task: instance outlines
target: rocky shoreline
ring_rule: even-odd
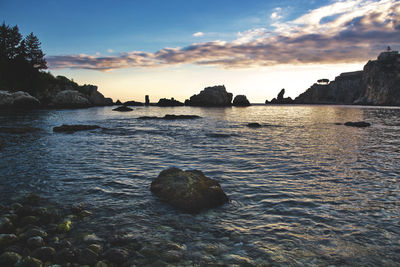
[[[75,205],[64,207],[43,198],[36,194],[30,194],[9,205],[0,205],[0,266],[36,267],[47,266],[92,266],[96,267],[121,266],[166,266],[184,260],[185,246],[170,242],[151,243],[139,237],[135,237],[123,232],[104,233],[84,232],[79,230],[92,219],[93,213],[85,208],[85,204],[79,203]],[[193,264],[190,260],[187,264]]]

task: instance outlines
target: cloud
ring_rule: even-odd
[[[356,0],[349,0],[338,2],[312,10],[294,20],[285,22],[276,22],[272,24],[275,30],[269,31],[265,28],[252,29],[238,33],[237,39],[231,42],[218,41],[197,43],[181,48],[165,48],[153,53],[135,52],[120,53],[114,56],[103,57],[98,55],[74,55],[52,56],[46,58],[52,68],[68,68],[91,69],[103,71],[122,68],[139,67],[154,67],[184,64],[210,65],[225,68],[244,68],[285,64],[329,63],[362,62],[368,60],[389,45],[393,47],[400,47],[400,3],[395,0],[368,1]]]
[[[109,53],[113,53],[115,51],[112,49],[108,49],[107,52]]]
[[[204,36],[204,33],[202,32],[197,32],[192,35],[195,37],[200,37]]]
[[[273,10],[275,11],[271,13],[270,18],[273,20],[277,20],[282,18],[282,15],[279,13],[281,13],[281,9],[282,8],[278,7]]]

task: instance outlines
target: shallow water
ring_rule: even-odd
[[[24,113],[1,111],[0,126],[28,125],[44,129],[37,133],[18,135],[0,134],[5,144],[0,153],[0,200],[5,203],[26,192],[36,192],[61,204],[86,203],[95,215],[85,226],[90,230],[105,233],[120,230],[153,242],[173,241],[185,247],[184,259],[199,262],[268,264],[279,265],[357,265],[396,266],[400,261],[400,108],[336,106],[253,106],[248,108],[136,107],[133,112],[121,113],[112,111],[110,107],[75,110],[46,110]],[[149,190],[150,183],[164,169],[174,166],[184,169],[198,169],[218,181],[231,200],[227,205],[194,216],[178,212],[154,197]],[[51,128],[63,124],[96,124],[108,128],[71,134],[53,133]],[[187,114],[200,115],[201,119],[172,121],[156,120],[136,120],[140,116],[163,116],[167,114]],[[366,128],[346,127],[335,122],[369,121],[373,126]],[[266,127],[254,129],[245,126],[250,122],[259,122]]]

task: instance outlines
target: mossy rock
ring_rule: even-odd
[[[197,213],[202,210],[217,207],[227,202],[228,198],[221,188],[220,184],[216,181],[204,175],[201,171],[195,170],[187,171],[183,171],[177,168],[169,168],[169,169],[162,171],[159,175],[151,184],[151,191],[161,199],[179,210],[190,213]]]
[[[62,233],[66,233],[66,232],[70,231],[70,230],[72,226],[72,222],[69,220],[65,220],[65,221],[59,224],[57,228],[58,231]]]

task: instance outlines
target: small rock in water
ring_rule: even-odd
[[[97,129],[101,128],[100,126],[96,125],[71,125],[63,124],[63,125],[56,127],[53,128],[53,131],[56,132],[60,132],[73,133],[77,131],[80,131]]]
[[[85,249],[81,251],[79,258],[79,263],[84,264],[93,265],[97,263],[98,254],[93,251],[89,249]]]
[[[54,256],[56,252],[54,248],[50,247],[42,247],[33,251],[32,255],[31,256],[35,257],[33,258],[37,258],[45,262],[50,261],[52,261]]]
[[[159,175],[151,184],[151,190],[155,195],[176,208],[189,213],[197,213],[202,210],[217,207],[227,202],[228,198],[221,188],[220,184],[216,181],[205,176],[202,172],[197,170],[187,171],[183,171],[177,168],[169,168],[169,169],[162,171]]]
[[[162,256],[163,256],[163,259],[168,262],[171,263],[180,261],[183,257],[183,253],[180,251],[172,250],[168,250],[170,251],[165,251]]]
[[[14,244],[18,239],[16,235],[14,234],[0,234],[0,248]]]
[[[64,233],[70,231],[70,230],[72,226],[72,222],[69,220],[65,220],[64,222],[59,224],[57,228],[59,232]]]
[[[348,122],[344,123],[345,126],[356,127],[367,127],[371,126],[371,124],[367,122],[361,121],[357,122]]]
[[[114,109],[113,110],[113,111],[117,111],[124,112],[132,111],[133,109],[126,106],[122,106],[118,107]]]
[[[42,267],[43,265],[42,261],[39,260],[39,259],[28,256],[22,260],[17,266],[20,267],[20,266],[25,267]]]
[[[126,250],[119,248],[112,248],[108,250],[105,253],[104,257],[111,262],[119,264],[121,264],[125,262],[128,256],[128,252]]]
[[[100,254],[101,253],[103,249],[101,245],[97,244],[93,244],[89,245],[88,249],[89,249],[98,254]]]
[[[250,128],[258,128],[262,127],[262,125],[258,123],[249,123],[246,125]]]
[[[44,241],[42,237],[38,236],[32,236],[34,237],[30,237],[27,241],[27,245],[31,248],[35,248],[42,247],[44,245]]]
[[[36,227],[36,226],[33,228],[31,228],[27,230],[24,234],[25,238],[29,238],[28,239],[31,237],[38,236],[43,238],[47,237],[48,234],[44,231],[39,228]]]
[[[4,252],[0,257],[0,266],[13,266],[18,262],[20,261],[22,257],[18,253],[12,252]]]
[[[98,237],[94,234],[87,234],[89,235],[85,235],[83,239],[85,242],[90,244],[95,243],[99,243],[103,241],[104,240]]]

